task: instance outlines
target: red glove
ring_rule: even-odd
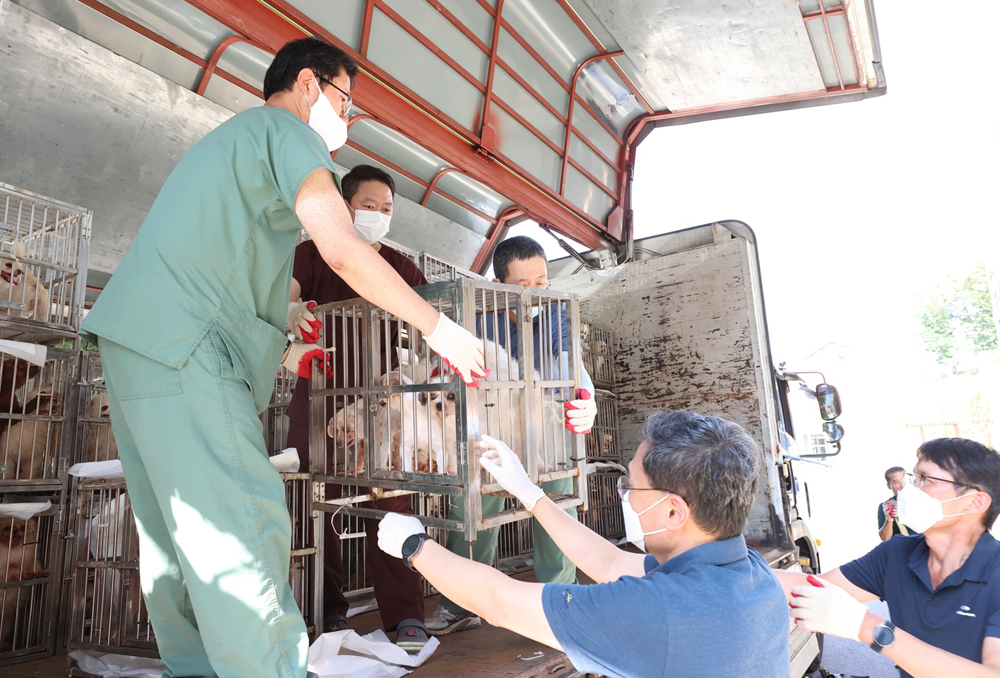
[[[898,510],[896,506],[891,503],[887,501],[883,505],[884,512],[887,517],[891,519],[897,519]]]
[[[576,399],[564,402],[565,428],[575,434],[585,434],[590,432],[596,418],[597,412],[596,402],[592,394],[586,389],[576,389]]]
[[[332,378],[333,374],[331,358],[328,354],[333,352],[335,348],[322,349],[313,344],[308,344],[300,342],[292,342],[287,348],[282,360],[282,365],[287,369],[296,373],[299,377],[308,378],[312,376],[312,366],[314,360],[319,360],[319,369],[324,370],[327,378]]]
[[[308,343],[317,343],[319,336],[319,330],[323,324],[308,310],[317,306],[317,302],[313,301],[300,302],[290,302],[288,307],[287,324],[288,331],[294,333],[296,339]]]

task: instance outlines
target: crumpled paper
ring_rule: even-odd
[[[45,346],[23,342],[8,340],[0,340],[0,352],[22,359],[30,363],[40,367],[44,366],[48,349]]]
[[[353,629],[322,634],[309,649],[308,670],[317,674],[318,678],[347,678],[352,677],[381,678],[400,678],[410,672],[403,667],[418,667],[429,658],[441,642],[433,636],[418,654],[412,655],[390,641],[381,629],[365,636],[359,636]]]
[[[0,503],[0,516],[16,518],[22,520],[28,520],[37,514],[48,510],[52,505],[50,500],[45,502]]]
[[[280,473],[295,473],[299,472],[300,466],[300,461],[296,447],[285,449],[280,453],[269,458],[271,462]]]
[[[113,460],[79,463],[75,464],[69,468],[68,473],[73,476],[84,478],[97,478],[123,476],[123,472],[121,460]]]
[[[145,658],[114,654],[91,653],[79,650],[68,653],[70,657],[76,661],[79,668],[88,673],[105,678],[160,678],[167,669],[166,665],[158,659]]]

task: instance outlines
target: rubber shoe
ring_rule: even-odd
[[[429,640],[426,629],[423,623],[415,619],[407,619],[400,622],[397,626],[396,645],[409,653],[414,654],[419,653]]]
[[[440,605],[425,621],[425,626],[429,634],[436,636],[441,636],[460,631],[474,629],[481,626],[481,618],[471,612],[467,612],[463,615],[455,615],[446,608]]]

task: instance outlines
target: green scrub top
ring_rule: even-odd
[[[249,384],[259,412],[267,405],[281,354],[288,343],[284,335],[295,245],[302,226],[293,209],[298,188],[307,176],[319,167],[331,170],[339,190],[340,181],[322,138],[297,116],[280,108],[265,106],[241,112],[205,136],[184,155],[166,181],[121,263],[82,324],[80,335],[95,343],[97,335],[166,365],[180,370],[212,326],[216,324],[232,355],[236,372]]]

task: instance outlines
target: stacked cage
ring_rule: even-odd
[[[597,464],[597,471],[589,475],[588,502],[588,511],[580,514],[580,520],[593,530],[609,539],[621,538],[625,532],[617,486],[618,478],[623,475],[620,469],[623,459],[619,442],[617,400],[615,393],[615,376],[613,359],[615,343],[614,333],[584,321],[581,325],[581,340],[584,364],[597,389],[595,396],[597,413],[594,424],[586,439],[588,463]]]
[[[416,258],[416,262],[426,280],[430,283],[455,280],[461,278],[477,281],[486,281],[485,277],[447,262],[422,251]]]
[[[322,305],[312,310],[322,321],[321,345],[335,348],[331,379],[315,373],[310,384],[310,467],[316,487],[317,509],[368,517],[382,517],[383,511],[359,506],[362,502],[386,496],[417,495],[417,513],[427,527],[461,532],[470,543],[479,530],[515,522],[529,515],[516,507],[491,516],[482,516],[480,496],[504,493],[478,465],[478,438],[483,433],[506,441],[519,456],[535,482],[573,478],[573,492],[555,498],[562,506],[579,506],[585,499],[586,468],[581,441],[564,431],[562,403],[579,383],[580,360],[578,302],[572,295],[480,282],[462,276],[415,289],[432,306],[482,339],[490,376],[479,381],[479,388],[467,388],[427,346],[416,329],[361,299]],[[455,516],[455,504],[464,507],[464,517]],[[327,492],[328,485],[340,485],[341,492]]]
[[[0,488],[0,665],[23,662],[54,654],[59,623],[63,556],[63,534],[67,502],[66,472],[75,426],[76,335],[82,315],[91,212],[0,183],[0,353]]]

